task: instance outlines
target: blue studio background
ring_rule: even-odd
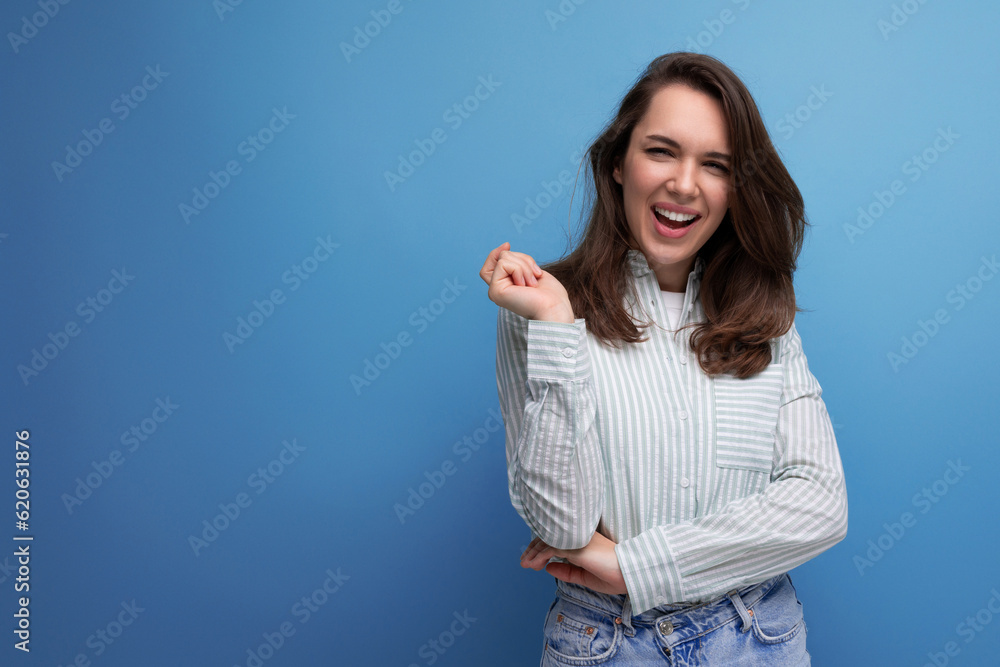
[[[998,665],[1000,590],[996,415],[1000,286],[996,175],[1000,8],[986,0],[804,3],[789,0],[468,2],[344,1],[113,3],[13,0],[0,8],[2,93],[3,435],[0,460],[2,665],[536,665],[554,580],[517,564],[530,533],[509,504],[495,378],[496,311],[477,274],[488,252],[505,240],[544,263],[564,252],[570,215],[576,232],[584,183],[569,197],[579,158],[649,59],[671,50],[699,50],[719,57],[745,79],[807,204],[811,226],[796,277],[800,334],[834,422],[848,482],[851,527],[845,541],[791,573],[804,605],[814,665]],[[18,547],[30,543],[30,654],[16,649]],[[30,521],[24,532],[15,523],[16,432],[29,429]]]

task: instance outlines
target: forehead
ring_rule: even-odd
[[[709,95],[683,84],[672,84],[662,88],[653,95],[647,110],[633,132],[633,138],[641,140],[651,134],[666,136],[693,150],[729,152],[729,132],[721,104]]]

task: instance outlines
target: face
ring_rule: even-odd
[[[698,252],[719,226],[729,206],[731,155],[727,126],[721,105],[711,97],[682,84],[672,84],[661,89],[654,95],[644,116],[633,130],[626,153],[612,175],[622,187],[625,212],[632,239],[631,246],[643,253],[658,279],[661,289],[676,292],[684,292]]]

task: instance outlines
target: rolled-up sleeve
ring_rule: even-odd
[[[537,536],[553,547],[564,549],[580,548],[589,543],[598,524],[603,508],[604,465],[595,427],[596,400],[584,318],[571,323],[529,320],[500,307],[498,317],[496,374],[501,411],[505,427],[509,492],[514,508]]]
[[[833,546],[846,536],[848,512],[844,474],[831,421],[822,397],[821,387],[809,369],[795,324],[780,342],[783,383],[775,435],[775,448],[770,481],[762,492],[730,501],[717,513],[669,525],[654,526],[619,544],[615,548],[635,613],[641,613],[661,604],[706,601],[733,589],[756,583],[790,570]]]

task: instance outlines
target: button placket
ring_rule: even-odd
[[[657,284],[653,293],[655,297],[650,300],[653,311],[652,315],[655,322],[659,322],[659,313],[665,312],[659,299],[659,289]],[[669,362],[672,356],[672,350],[668,345],[666,350],[663,355],[664,361]],[[660,333],[658,327],[656,330],[656,334]]]

